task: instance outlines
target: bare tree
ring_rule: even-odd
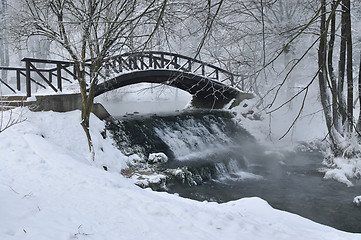
[[[8,66],[9,64],[9,50],[8,43],[6,35],[7,23],[7,0],[1,0],[0,5],[0,65],[3,66]],[[1,78],[5,81],[7,81],[7,71],[2,71]]]
[[[168,6],[168,0],[137,1],[129,0],[52,0],[48,1],[36,0],[20,0],[23,4],[23,8],[17,19],[14,19],[13,26],[17,26],[17,38],[25,39],[31,36],[38,35],[43,36],[52,41],[52,43],[66,50],[68,58],[75,62],[75,69],[82,99],[81,124],[86,134],[88,140],[89,150],[94,153],[93,146],[89,130],[89,121],[94,99],[94,94],[102,64],[103,60],[107,57],[117,52],[124,50],[132,50],[145,48],[161,24],[161,20]],[[87,68],[89,68],[90,74],[90,80],[87,81]]]
[[[20,110],[15,113],[14,111],[13,113],[12,107],[7,104],[6,101],[6,97],[5,100],[2,94],[1,85],[0,83],[0,134],[4,131],[15,125],[25,121],[26,120],[25,113],[25,108],[21,108]]]
[[[0,105],[0,133],[13,126],[22,122],[26,121],[25,114],[25,113],[22,109],[20,113],[21,114],[13,114],[15,113],[11,110],[6,111],[5,112],[3,108],[6,106]]]

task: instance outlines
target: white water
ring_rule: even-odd
[[[220,152],[225,151],[225,147],[231,144],[231,140],[219,126],[214,123],[210,124],[209,130],[203,123],[193,119],[189,119],[180,123],[175,122],[173,126],[165,125],[155,129],[157,134],[170,148],[178,160],[183,161],[201,157]]]

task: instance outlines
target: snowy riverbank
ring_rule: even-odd
[[[126,166],[127,158],[114,148],[110,138],[103,139],[101,133],[105,124],[93,116],[91,120],[92,132],[96,153],[96,162],[89,162],[86,139],[80,125],[80,111],[67,113],[57,113],[49,112],[37,113],[29,112],[25,115],[27,120],[4,131],[0,135],[0,239],[32,239],[36,240],[61,239],[92,239],[96,240],[131,239],[249,239],[314,239],[356,239],[361,239],[361,235],[345,233],[313,222],[296,215],[272,209],[266,202],[258,198],[248,198],[223,204],[193,201],[173,195],[141,189],[119,174],[120,170]],[[19,113],[22,109],[15,109],[14,114]],[[106,172],[103,166],[108,167]]]

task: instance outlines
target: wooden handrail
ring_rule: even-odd
[[[56,64],[67,64],[72,65],[76,64],[72,61],[56,60],[43,59],[33,58],[24,58],[20,61],[24,61],[24,62],[28,61],[34,63],[39,63]]]
[[[219,81],[227,85],[236,87],[242,90],[244,89],[244,84],[241,86],[237,84],[239,82],[234,80],[242,75],[232,73],[226,70],[211,64],[186,56],[180,54],[161,51],[144,51],[142,52],[131,52],[109,57],[104,59],[104,64],[107,66],[108,76],[110,76],[110,70],[118,74],[125,70],[128,71],[150,69],[171,69],[180,70],[184,72],[190,72],[194,74]]]
[[[13,93],[16,93],[16,91],[7,83],[0,78],[0,83],[4,84],[4,85],[10,89]]]
[[[138,57],[146,57],[150,58],[153,57],[157,59],[157,60],[161,60],[161,56],[168,56],[175,57],[180,59],[189,60],[196,63],[215,69],[216,69],[220,72],[231,75],[238,76],[237,74],[234,74],[228,71],[214,65],[204,62],[200,60],[196,59],[183,55],[175,53],[166,52],[162,51],[145,51],[141,52],[137,52],[131,53],[131,52],[118,55],[109,57],[104,59],[104,62],[108,62],[109,60],[118,58],[119,57],[137,56]],[[155,56],[153,55],[159,55],[159,57]],[[86,60],[89,61],[91,60]]]
[[[142,52],[130,52],[109,57],[104,59],[103,66],[105,73],[99,71],[99,77],[106,79],[110,76],[111,72],[119,74],[125,70],[130,71],[134,70],[138,71],[142,71],[150,69],[169,69],[178,70],[182,72],[189,72],[196,75],[203,76],[204,78],[213,79],[228,85],[237,87],[239,83],[235,78],[242,75],[232,73],[215,65],[204,62],[198,59],[175,53],[160,51],[144,51]],[[11,71],[16,71],[17,83],[16,81],[17,90],[20,91],[21,83],[20,76],[25,76],[26,82],[27,95],[31,97],[31,81],[45,88],[44,85],[30,77],[31,72],[35,72],[44,81],[46,85],[56,92],[62,89],[62,80],[71,81],[63,76],[62,77],[62,72],[64,72],[76,79],[76,73],[66,68],[75,66],[75,62],[71,61],[55,60],[32,58],[24,58],[20,60],[26,63],[26,67],[20,67],[0,66],[0,70]],[[37,68],[34,63],[42,63],[54,66],[50,68]],[[2,80],[0,82],[6,86],[12,91],[15,91],[9,84]],[[91,67],[91,62],[89,58],[85,63],[87,67]],[[57,84],[52,84],[53,76],[56,76]],[[241,88],[243,89],[244,84],[243,79]],[[49,73],[47,77],[44,73]]]

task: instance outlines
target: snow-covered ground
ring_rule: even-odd
[[[96,161],[90,161],[86,140],[80,124],[80,111],[65,113],[43,112],[38,113],[26,112],[27,120],[8,129],[0,134],[0,240],[22,239],[47,240],[90,239],[94,240],[137,239],[141,240],[148,239],[208,239],[294,239],[330,239],[334,240],[343,239],[361,239],[361,235],[342,232],[316,223],[296,215],[273,209],[264,201],[258,198],[247,198],[223,204],[195,201],[181,198],[175,195],[144,190],[135,186],[131,180],[125,178],[118,172],[126,166],[127,159],[114,147],[110,138],[103,139],[102,134],[104,123],[92,115],[91,122],[91,130],[96,150]],[[13,114],[18,114],[25,109],[16,109]],[[107,167],[108,171],[104,170],[103,166]]]

